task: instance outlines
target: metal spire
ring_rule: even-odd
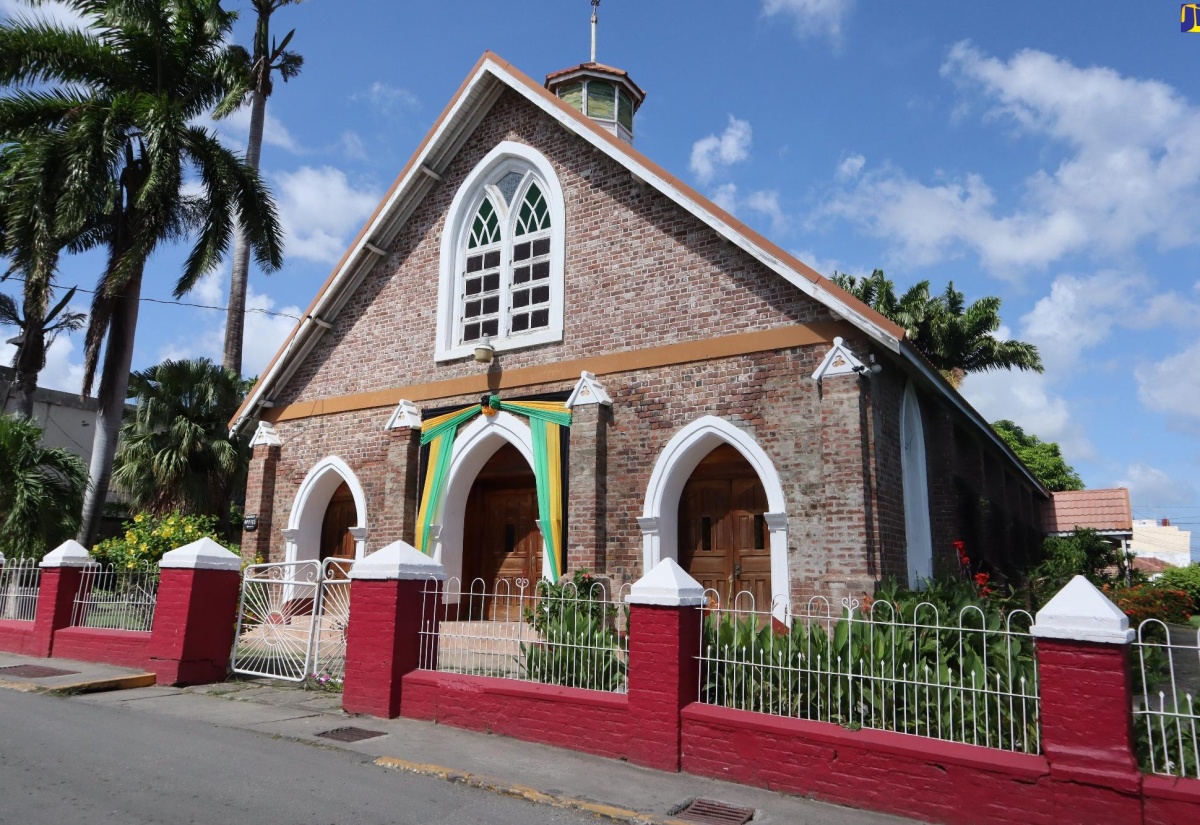
[[[591,18],[591,62],[596,63],[596,44],[597,36],[598,10],[601,0],[591,0],[593,10]]]

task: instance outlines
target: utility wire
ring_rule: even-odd
[[[227,312],[229,308],[220,306],[208,305],[182,301],[157,299],[143,296],[138,301],[166,305],[206,309]],[[287,313],[257,308],[245,308],[244,313],[256,313],[271,316],[288,318],[298,322],[302,321],[300,317]],[[96,291],[78,287],[74,287],[78,292],[95,295]],[[25,284],[26,280],[15,276],[11,276],[7,280]]]

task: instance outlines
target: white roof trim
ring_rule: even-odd
[[[483,60],[450,109],[416,156],[405,174],[331,279],[329,285],[289,340],[286,348],[252,391],[241,415],[232,428],[236,431],[254,415],[269,390],[290,377],[293,359],[303,356],[297,351],[311,346],[323,330],[313,322],[313,315],[330,320],[337,314],[326,309],[340,303],[342,287],[363,263],[362,256],[369,242],[382,247],[389,239],[376,237],[376,233],[391,222],[393,210],[410,195],[414,182],[433,183],[422,167],[436,168],[428,159],[444,148],[442,143],[458,138],[465,127],[463,112],[476,105],[481,96],[486,104],[476,116],[482,118],[495,98],[478,89],[490,76],[515,91],[570,131],[624,167],[640,180],[651,186],[804,293],[833,310],[889,351],[901,352],[900,339],[748,238],[709,209],[707,205],[685,193],[621,148],[612,144],[579,122],[549,98],[530,88],[491,56]],[[377,258],[371,253],[365,264],[373,266]]]

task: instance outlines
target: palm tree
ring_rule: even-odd
[[[894,284],[879,268],[869,276],[860,278],[835,272],[832,279],[837,285],[904,328],[911,343],[957,388],[968,373],[997,369],[1017,369],[1043,372],[1043,366],[1036,346],[1026,342],[997,339],[994,334],[1001,326],[999,297],[986,296],[966,307],[963,293],[956,291],[951,280],[942,296],[931,296],[929,281],[921,281],[897,298]]]
[[[73,288],[47,313],[37,280],[26,280],[23,315],[15,299],[7,294],[0,294],[0,326],[14,326],[18,328],[17,349],[12,364],[15,369],[14,384],[17,390],[17,402],[13,412],[18,418],[27,419],[32,418],[34,398],[38,376],[46,364],[48,350],[59,333],[76,331],[86,324],[86,313],[64,311],[77,291]],[[0,403],[0,410],[5,409],[7,399]]]
[[[136,401],[136,408],[126,414],[114,463],[113,481],[129,494],[136,508],[159,514],[174,512],[219,516],[223,522],[228,516],[229,497],[244,478],[249,454],[243,441],[229,439],[227,424],[244,398],[246,387],[237,375],[206,359],[168,361],[131,375],[127,398]]]
[[[83,461],[73,453],[59,448],[44,448],[41,443],[42,431],[32,422],[0,414],[0,552],[11,558],[32,557],[37,559],[75,533],[78,523],[78,516],[87,482],[87,472]]]
[[[258,175],[197,122],[210,115],[224,116],[238,107],[248,87],[246,51],[226,43],[235,16],[222,9],[218,0],[64,0],[67,7],[92,22],[84,32],[18,19],[0,28],[0,82],[12,88],[10,95],[0,99],[0,138],[59,160],[46,166],[59,172],[41,183],[56,192],[61,235],[71,238],[91,225],[102,227],[88,241],[105,245],[108,257],[93,302],[86,338],[84,393],[89,391],[100,369],[99,404],[88,487],[78,538],[84,545],[92,541],[107,492],[129,377],[144,269],[148,257],[161,243],[195,236],[194,243],[175,287],[176,297],[187,293],[199,279],[219,265],[239,219],[262,267],[273,270],[281,266],[281,235],[273,202]],[[184,185],[194,169],[201,193],[185,195]]]
[[[250,91],[251,116],[249,136],[245,162],[256,171],[259,167],[264,127],[266,101],[273,91],[273,73],[277,72],[284,82],[298,75],[303,63],[303,57],[286,49],[294,34],[294,28],[277,45],[269,34],[270,18],[275,11],[283,6],[296,4],[302,0],[252,0],[257,16],[252,61],[250,68],[252,83]],[[246,235],[239,226],[234,245],[231,281],[226,323],[223,359],[224,368],[241,375],[245,311],[248,279],[250,248]]]

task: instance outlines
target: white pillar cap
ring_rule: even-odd
[[[84,547],[74,540],[68,540],[46,555],[39,564],[41,568],[78,567],[99,566]]]
[[[683,606],[698,606],[705,603],[704,588],[671,558],[664,558],[650,572],[633,584],[626,601],[631,604],[678,607]]]
[[[1034,638],[1056,639],[1117,644],[1124,644],[1132,641],[1136,632],[1128,627],[1128,617],[1098,589],[1083,576],[1077,575],[1038,612],[1031,631]]]
[[[191,569],[241,571],[242,561],[240,557],[207,536],[196,541],[168,552],[161,559],[159,567],[163,569]]]
[[[350,573],[350,579],[373,580],[422,580],[433,579],[439,581],[445,580],[446,576],[443,566],[411,545],[400,540],[364,557],[354,564]]]

